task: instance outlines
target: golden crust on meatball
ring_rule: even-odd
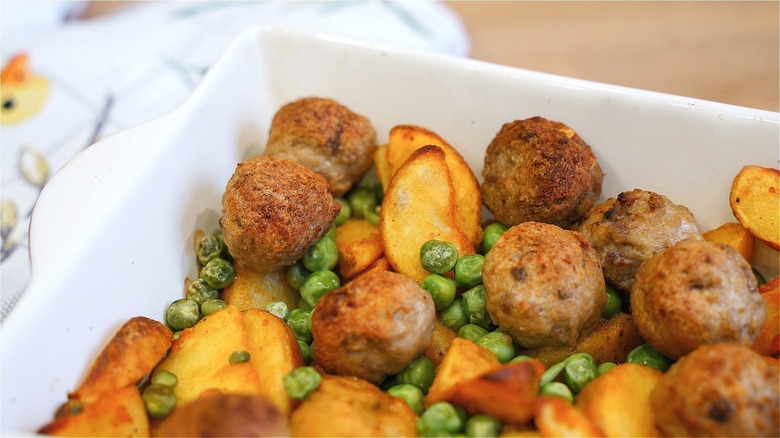
[[[290,160],[261,156],[256,156],[238,165],[225,190],[222,201],[222,214],[220,222],[225,243],[235,261],[258,273],[274,272],[292,264],[303,256],[308,248],[322,237],[331,227],[341,208],[340,204],[334,200],[327,183],[322,177],[308,168]]]
[[[595,156],[586,142],[574,131],[562,123],[536,117],[504,124],[488,146],[485,155],[481,190],[485,204],[499,222],[509,226],[529,221],[550,223],[565,227],[571,224],[594,205],[600,196],[603,174]]]
[[[527,222],[512,227],[500,237],[486,256],[483,268],[483,278],[488,314],[501,330],[509,334],[519,344],[527,348],[564,345],[573,346],[583,330],[592,326],[598,321],[606,301],[605,283],[596,253],[580,233],[566,230],[554,225],[532,222]]]
[[[310,168],[324,177],[328,182],[334,195],[341,196],[368,171],[373,162],[373,155],[376,148],[376,135],[371,123],[367,118],[352,111],[334,100],[322,98],[311,97],[297,100],[282,106],[275,115],[272,121],[265,155],[290,159]]]
[[[339,289],[328,293],[321,298],[312,314],[312,332],[314,343],[313,360],[328,373],[353,376],[378,384],[386,377],[399,372],[421,354],[431,341],[435,318],[435,309],[431,295],[412,280],[398,273],[387,271],[372,271],[356,278]]]
[[[630,298],[633,317],[640,335],[662,353],[674,360],[705,344],[720,342],[733,342],[749,345],[753,343],[763,327],[767,314],[765,302],[759,293],[756,280],[750,266],[740,254],[728,245],[700,240],[685,240],[659,253],[641,266],[633,285]]]

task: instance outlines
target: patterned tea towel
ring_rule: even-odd
[[[10,312],[29,281],[28,230],[30,213],[40,191],[54,172],[77,153],[101,138],[167,113],[187,97],[228,43],[244,29],[255,25],[271,24],[332,34],[392,46],[463,56],[469,51],[469,41],[458,17],[443,4],[429,1],[277,1],[255,2],[242,1],[142,2],[103,18],[87,20],[74,19],[85,6],[85,2],[39,2],[3,0],[0,4],[0,54],[3,66],[0,88],[3,106],[0,119],[2,224],[2,258],[0,262],[0,278],[3,321]]]

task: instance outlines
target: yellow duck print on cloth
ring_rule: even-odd
[[[30,70],[27,55],[21,52],[10,60],[0,74],[0,92],[2,104],[2,111],[0,115],[0,125],[10,125],[20,123],[32,117],[42,109],[50,93],[49,81],[42,76],[33,74]]]

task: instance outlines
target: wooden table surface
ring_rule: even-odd
[[[601,82],[774,111],[779,111],[780,1],[700,2],[626,2],[620,1],[592,2],[456,1],[445,3],[460,16],[471,40],[471,57],[495,63]],[[89,17],[99,16],[130,5],[134,2],[94,2],[86,12]]]

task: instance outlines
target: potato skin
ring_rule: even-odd
[[[567,227],[592,207],[600,197],[603,174],[597,160],[590,147],[578,134],[562,123],[538,117],[505,123],[488,146],[485,153],[481,190],[485,204],[499,222],[509,226],[529,221],[544,222]]]
[[[421,288],[412,280],[398,273],[386,271],[372,271],[358,277],[344,286],[323,296],[312,313],[312,332],[314,343],[313,360],[328,373],[353,376],[378,384],[387,376],[399,372],[414,359],[422,354],[431,341],[435,317],[435,308],[430,294]]]
[[[258,273],[274,272],[292,264],[303,256],[306,250],[330,229],[341,208],[340,204],[333,199],[328,184],[322,177],[306,167],[290,160],[261,156],[256,156],[239,164],[228,183],[222,199],[222,214],[220,221],[225,243],[237,262]]]
[[[585,238],[579,232],[565,230],[554,225],[534,222],[528,222],[512,227],[503,234],[486,255],[483,272],[487,309],[493,321],[519,344],[526,348],[561,345],[574,346],[581,332],[597,323],[606,302],[605,285],[597,255]]]
[[[283,105],[277,112],[272,121],[265,155],[290,159],[312,169],[326,179],[334,195],[340,196],[346,193],[351,187],[371,166],[376,148],[375,131],[367,118],[354,112],[332,99],[310,97],[297,100]]]
[[[673,359],[680,358],[703,344],[719,342],[734,342],[751,345],[760,332],[766,319],[766,305],[759,293],[756,280],[749,265],[739,253],[728,245],[700,240],[685,240],[659,253],[644,263],[637,274],[630,297],[633,318],[642,337],[664,354]]]
[[[706,344],[680,359],[664,375],[651,393],[651,405],[656,415],[658,426],[666,436],[780,436],[780,395],[780,385],[779,374],[760,355],[743,345],[730,343]]]

